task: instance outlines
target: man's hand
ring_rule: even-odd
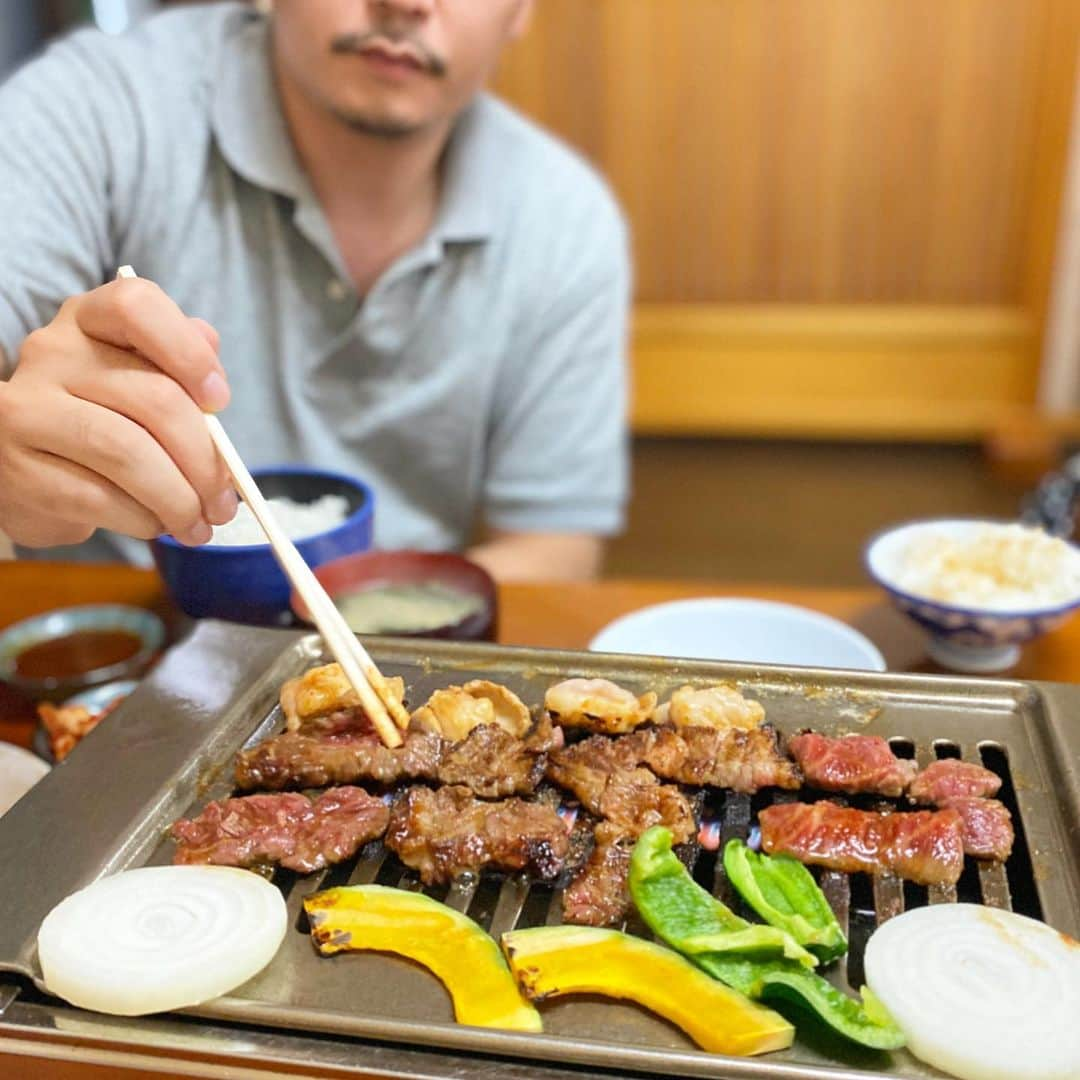
[[[117,281],[65,302],[53,322],[25,339],[15,372],[7,383],[0,382],[0,527],[18,544],[37,547],[83,542],[100,526],[146,540],[165,532],[188,544],[202,544],[211,537],[210,525],[232,520],[237,498],[209,436],[201,410],[218,411],[228,403],[229,389],[218,355],[218,335],[207,323],[187,317],[159,287],[144,279]]]
[[[499,582],[561,582],[594,580],[600,573],[603,555],[603,541],[596,536],[577,534],[500,532],[493,534],[489,539],[467,552],[468,558],[480,564]]]

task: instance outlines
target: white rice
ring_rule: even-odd
[[[1001,611],[1020,611],[1062,606],[1080,597],[1080,551],[1038,529],[1015,524],[1007,525],[982,524],[963,535],[948,535],[928,530],[909,542],[899,555],[894,584],[904,592],[960,607]]]
[[[301,540],[328,531],[344,523],[349,515],[348,499],[340,495],[325,495],[310,503],[300,503],[284,497],[275,497],[267,500],[274,517],[292,540]],[[215,526],[209,544],[219,546],[241,546],[267,543],[265,535],[248,506],[241,500],[235,519],[223,526]]]

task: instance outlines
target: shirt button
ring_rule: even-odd
[[[348,288],[339,278],[333,278],[328,283],[326,287],[326,293],[329,298],[336,302],[340,302],[346,299],[348,295]]]

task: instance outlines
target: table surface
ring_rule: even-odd
[[[880,591],[872,588],[822,588],[769,584],[733,584],[714,581],[680,581],[623,580],[571,585],[506,585],[499,588],[499,641],[506,644],[583,649],[599,629],[618,616],[647,605],[694,596],[740,596],[789,602],[833,616],[860,630],[882,650],[891,671],[941,671],[927,658],[922,633],[906,618],[893,609]],[[0,562],[0,627],[53,608],[86,603],[115,602],[148,607],[163,615],[175,633],[182,624],[170,608],[155,572],[119,565],[60,564],[39,562]],[[1079,619],[1027,646],[1018,665],[1006,676],[1046,681],[1080,682],[1080,623]],[[35,723],[34,705],[0,682],[0,738],[28,746]]]
[[[831,615],[859,629],[879,646],[892,671],[938,671],[926,656],[922,636],[912,623],[893,609],[878,591],[868,588],[842,589],[708,582],[610,581],[583,585],[509,585],[500,588],[499,641],[508,644],[583,649],[599,629],[618,616],[652,603],[697,596],[740,596],[790,602]],[[168,605],[155,572],[120,566],[96,566],[0,562],[0,627],[52,608],[84,603],[114,602],[145,606],[163,615],[174,634],[183,630],[183,622]],[[28,1080],[105,1080],[115,1074],[110,1066],[92,1064],[77,1047],[46,1051],[5,1039],[0,1040],[0,1076],[17,1075]],[[1025,679],[1080,682],[1080,618],[1027,647],[1018,666],[1009,675]],[[36,723],[33,704],[0,683],[0,738],[28,745]],[[152,1080],[171,1070],[167,1059],[126,1074],[134,1080]],[[195,1071],[192,1075],[220,1075],[220,1065],[207,1065],[208,1071]],[[62,1060],[47,1060],[55,1053]]]

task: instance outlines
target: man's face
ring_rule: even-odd
[[[533,0],[276,0],[274,7],[274,48],[281,73],[315,104],[326,109],[354,129],[390,137],[407,136],[451,118],[467,104],[492,71],[504,45],[523,31]]]

